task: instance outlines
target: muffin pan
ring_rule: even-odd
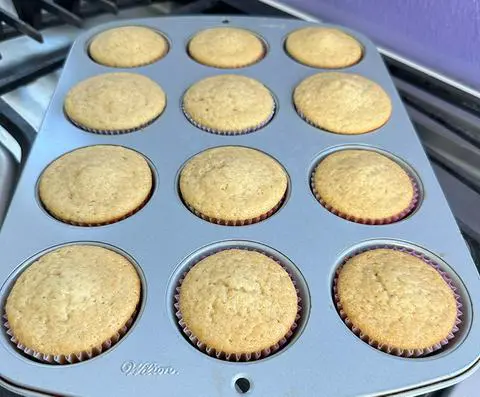
[[[480,365],[480,318],[474,315],[480,304],[480,278],[426,156],[379,54],[371,42],[360,34],[344,29],[364,45],[364,56],[360,62],[340,71],[358,73],[380,84],[393,101],[393,112],[388,122],[376,131],[354,136],[333,134],[311,126],[298,116],[292,102],[292,91],[304,78],[325,70],[305,66],[291,59],[283,49],[287,34],[309,24],[293,20],[244,17],[194,16],[124,21],[95,28],[79,37],[73,46],[37,139],[28,159],[3,226],[1,236],[0,297],[3,310],[9,290],[19,273],[41,254],[61,245],[80,242],[104,245],[124,253],[136,263],[143,280],[143,300],[136,321],[128,332],[114,347],[94,358],[77,364],[51,365],[37,362],[26,356],[13,345],[4,330],[0,334],[0,377],[4,387],[29,395],[58,395],[119,396],[164,394],[183,396],[236,396],[246,393],[253,396],[348,396],[415,395],[456,383],[470,374]],[[175,315],[175,289],[183,273],[203,255],[228,247],[249,248],[265,252],[281,260],[295,276],[302,301],[301,318],[292,338],[282,349],[266,358],[249,362],[229,362],[206,355],[193,346],[179,329]],[[462,324],[454,339],[435,354],[420,358],[402,358],[377,350],[361,340],[348,329],[337,312],[332,294],[335,272],[344,259],[354,253],[379,245],[392,245],[416,251],[430,258],[446,271],[458,289],[463,305]],[[122,25],[142,25],[161,31],[169,39],[170,48],[166,56],[157,62],[127,71],[143,74],[160,84],[167,96],[167,106],[159,118],[139,131],[113,136],[90,133],[76,127],[64,116],[63,103],[66,93],[76,83],[98,74],[120,71],[94,63],[87,54],[88,44],[98,32]],[[58,221],[43,210],[37,194],[37,181],[46,166],[63,154],[78,148],[97,144],[121,145],[141,152],[151,163],[156,183],[151,199],[140,211],[128,218],[110,225],[94,227],[73,226]],[[285,202],[277,212],[263,221],[248,226],[226,226],[210,223],[197,217],[184,206],[178,194],[178,173],[188,159],[209,147],[236,145],[258,149],[277,159],[288,173],[290,186]],[[350,222],[331,213],[316,200],[310,188],[311,170],[325,154],[343,147],[378,150],[400,160],[418,179],[421,197],[416,211],[401,221],[385,225],[367,225]],[[257,131],[245,135],[225,136],[208,133],[192,125],[181,111],[182,96],[191,85],[206,77],[225,73],[240,74],[254,78],[266,85],[275,97],[277,107],[273,120]],[[267,46],[266,56],[256,64],[241,69],[219,69],[201,65],[190,58],[186,50],[189,39],[201,29],[226,25],[249,29],[263,39]]]

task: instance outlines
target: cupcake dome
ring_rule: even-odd
[[[376,83],[359,75],[335,72],[325,72],[316,74],[305,79],[295,88],[293,98],[296,109],[305,120],[315,126],[334,133],[345,134],[360,134],[370,132],[383,126],[389,119],[392,111],[392,107],[390,99],[383,89]]]
[[[361,253],[350,258],[339,270],[337,282],[337,301],[352,328],[356,328],[377,347],[386,347],[400,351],[411,350],[419,352],[429,351],[436,345],[440,345],[452,336],[456,326],[458,316],[456,298],[450,286],[435,268],[421,259],[409,253],[387,248],[378,248]]]
[[[7,298],[5,308],[9,331],[18,344],[31,355],[48,362],[77,362],[97,354],[120,338],[126,331],[125,327],[130,324],[140,301],[141,286],[139,277],[133,265],[124,257],[108,249],[89,245],[71,245],[59,248],[42,256],[27,268],[16,281]]]
[[[197,215],[211,222],[227,225],[241,225],[254,223],[266,218],[275,212],[281,204],[287,191],[288,179],[285,171],[281,165],[271,157],[257,150],[241,147],[228,146],[209,149],[196,155],[188,161],[180,173],[179,186],[182,198],[191,211]]]
[[[265,55],[265,49],[261,40],[254,34],[244,29],[225,27],[208,29],[197,33],[191,40],[188,46],[188,50],[191,57],[198,62],[208,66],[220,68],[241,68],[258,62]]]
[[[257,357],[256,353],[269,349],[273,350],[278,349],[278,345],[285,343],[296,320],[298,309],[298,300],[295,287],[288,273],[276,262],[264,254],[243,249],[228,249],[209,256],[197,263],[187,274],[181,285],[178,300],[179,313],[183,327],[187,329],[208,349],[214,349],[217,354],[234,355],[243,356],[247,354]]]
[[[314,170],[312,177],[312,189],[316,197],[326,208],[342,217],[356,222],[377,224],[388,223],[400,220],[412,212],[417,202],[417,189],[408,173],[394,161],[387,157],[374,151],[345,149],[335,152],[322,159]]]
[[[136,67],[148,64],[158,60],[164,56],[168,50],[168,44],[165,38],[160,34],[151,29],[140,26],[123,26],[102,32],[95,36],[89,47],[89,53],[92,59],[98,63],[106,66],[123,68]]]
[[[106,133],[116,133],[129,132],[143,127],[159,116],[164,110],[166,103],[166,97],[160,86],[150,79],[141,74],[123,73],[111,73],[94,76],[83,81],[74,86],[67,94],[64,104],[64,110],[69,119],[78,126],[91,132]]]
[[[306,27],[293,32],[288,37],[285,44],[286,51],[295,60],[308,66],[320,68],[344,68],[357,63],[361,58],[363,53],[361,44],[351,36],[338,29],[323,27]]]
[[[183,106],[186,116],[198,127],[213,133],[222,134],[240,134],[250,132],[262,127],[270,120],[274,113],[275,103],[269,90],[258,81],[248,77],[237,75],[219,75],[204,79],[191,86],[184,95]]]
[[[75,150],[62,156],[50,164],[41,175],[39,185],[39,196],[42,203],[49,213],[63,222],[79,225],[98,225],[112,223],[122,219],[132,214],[142,207],[149,197],[153,186],[153,176],[149,165],[143,156],[132,150],[118,146],[106,145],[96,145]]]

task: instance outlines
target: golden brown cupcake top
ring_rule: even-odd
[[[42,256],[31,265],[19,276],[8,296],[5,309],[10,329],[18,342],[39,353],[51,355],[68,355],[91,350],[114,337],[133,315],[140,300],[140,280],[134,266],[124,257],[110,250],[96,246],[86,245],[71,245],[56,249]]]
[[[410,208],[414,199],[415,191],[411,178],[405,170],[394,161],[387,157],[374,151],[348,149],[335,152],[322,159],[315,169],[312,178],[312,185],[315,195],[327,205],[345,215],[359,219],[381,220],[398,215]]]
[[[260,151],[243,147],[228,146],[209,149],[191,158],[182,169],[179,182],[181,195],[186,204],[195,212],[199,213],[212,221],[220,220],[226,223],[254,219],[269,212],[280,204],[286,192],[288,181],[285,170],[276,160]]]
[[[218,75],[201,80],[189,88],[185,94],[183,101],[184,112],[191,120],[201,128],[220,134],[238,134],[248,132],[258,128],[267,122],[273,115],[275,104],[272,96],[267,88],[255,79],[238,75]]]
[[[202,64],[219,68],[238,68],[247,66],[257,62],[264,56],[265,51],[263,43],[257,36],[245,29],[226,27],[220,28],[213,28],[201,31],[192,38],[188,46],[189,53],[193,59]]]
[[[65,222],[84,225],[92,225],[108,223],[124,218],[138,209],[148,198],[153,186],[153,179],[151,169],[144,157],[135,151],[118,146],[106,145],[96,145],[75,150],[62,156],[50,164],[41,175],[39,186],[39,194],[41,202],[52,215]]]
[[[319,27],[307,27],[294,31],[288,35],[285,46],[289,55],[299,62],[309,66],[320,68],[342,68],[350,66],[357,63],[362,58],[362,46],[356,39],[340,30],[335,28]]]
[[[89,47],[89,53],[93,60],[106,66],[127,68],[132,67],[136,67],[148,64],[160,59],[168,52],[168,44],[165,38],[160,34],[149,28],[140,26],[123,26],[104,31],[95,36]]]
[[[363,333],[378,343],[401,349],[425,349],[433,346],[446,338],[454,328],[457,316],[456,300],[450,287],[437,270],[422,260],[410,254],[391,249],[374,249],[357,255],[347,261],[340,271],[337,284],[337,290],[340,303],[347,317]]]
[[[290,330],[296,319],[297,311],[297,296],[295,287],[287,272],[275,261],[263,254],[243,249],[229,249],[209,256],[196,264],[187,274],[181,286],[179,300],[181,314],[186,325],[197,338],[208,346],[222,352],[233,354],[252,353],[271,347],[280,341]]]
[[[299,113],[308,121],[314,125],[331,132],[343,134],[360,134],[372,131],[384,125],[390,117],[392,110],[390,98],[378,84],[359,75],[335,72],[325,72],[316,74],[305,79],[294,89],[294,103]]]
[[[109,73],[92,77],[82,81],[69,90],[65,99],[64,108],[67,115],[73,122],[85,129],[103,132],[121,132],[139,128],[152,121],[162,113],[166,104],[166,97],[160,86],[146,76],[132,73]]]

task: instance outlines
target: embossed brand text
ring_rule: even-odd
[[[122,364],[121,369],[122,373],[128,376],[138,376],[161,375],[179,375],[178,371],[174,368],[169,366],[161,366],[156,363],[152,362],[142,362],[138,363],[131,361],[127,361]]]

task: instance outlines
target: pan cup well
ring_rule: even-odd
[[[94,62],[105,67],[120,68],[138,68],[152,64],[162,60],[167,56],[171,48],[171,41],[166,34],[151,26],[143,25],[128,24],[115,27],[96,32],[85,44],[85,51],[88,57]]]
[[[279,160],[260,150],[243,146],[231,145],[213,147],[191,156],[181,167],[176,178],[176,189],[180,199],[187,209],[199,218],[211,223],[226,226],[243,226],[255,224],[267,220],[278,213],[289,199],[291,187],[291,182],[289,174]],[[251,198],[247,202],[243,202],[238,192],[243,190],[243,196]],[[258,190],[263,192],[262,197],[257,194]],[[197,187],[203,185],[203,190]]]
[[[223,241],[206,246],[198,250],[185,259],[177,268],[170,281],[168,292],[169,308],[172,320],[175,326],[189,344],[201,352],[214,358],[226,361],[241,362],[255,361],[274,356],[294,345],[307,325],[310,311],[310,296],[306,282],[299,270],[287,257],[272,248],[256,242],[239,240],[240,241]],[[230,250],[243,250],[262,254],[279,264],[288,274],[295,288],[297,297],[297,309],[296,318],[290,329],[283,338],[272,346],[258,351],[239,353],[229,353],[209,346],[193,334],[184,320],[180,307],[180,290],[188,272],[201,261],[215,255]]]
[[[371,146],[355,144],[331,147],[318,155],[309,169],[310,188],[314,197],[322,206],[335,215],[352,222],[370,225],[384,225],[402,221],[414,215],[421,205],[424,194],[423,186],[418,175],[412,167],[403,160],[389,152]],[[401,208],[398,204],[408,192],[412,196]],[[335,182],[330,178],[329,174],[335,173]],[[355,179],[362,183],[355,184]],[[394,209],[391,205],[399,207]]]
[[[428,359],[445,355],[457,348],[464,340],[468,333],[472,322],[472,306],[469,294],[462,281],[452,268],[436,255],[421,247],[406,242],[386,239],[378,239],[360,243],[352,247],[342,254],[335,267],[331,282],[333,303],[340,317],[349,330],[360,340],[368,344],[377,350],[396,356],[414,360]],[[366,329],[372,329],[371,323],[365,321],[368,317],[356,312],[348,295],[348,289],[353,277],[359,276],[359,272],[351,271],[355,267],[364,274],[364,285],[370,285],[368,299],[373,307],[384,298],[386,293],[390,296],[389,300],[401,299],[405,305],[411,297],[408,289],[402,292],[401,279],[406,286],[410,278],[414,289],[419,278],[412,279],[409,275],[414,274],[418,277],[418,271],[411,272],[412,267],[411,260],[404,261],[395,254],[397,266],[385,266],[385,257],[376,256],[372,259],[362,257],[363,264],[359,264],[358,259],[360,255],[371,253],[378,254],[381,249],[384,253],[388,251],[405,255],[417,262],[416,269],[421,261],[435,271],[441,278],[437,278],[436,286],[446,291],[450,290],[453,324],[447,336],[433,344],[415,348],[394,346],[384,340],[391,338],[391,328],[386,332],[384,327],[375,331],[376,337],[371,336]],[[344,281],[342,292],[339,282],[340,275],[347,262],[350,266],[349,274],[342,277],[349,278],[349,282]],[[424,304],[425,299],[418,297],[418,301],[409,306],[413,309],[418,306],[428,309]],[[364,292],[357,290],[355,294],[357,302],[365,297],[365,289],[361,288]],[[382,317],[384,307],[380,306],[382,312],[377,316],[378,311],[370,312],[370,317]],[[370,277],[374,277],[377,281],[366,281]],[[356,263],[352,266],[352,259],[357,259]],[[397,307],[403,307],[398,302]],[[416,320],[421,322],[421,317]],[[440,284],[437,280],[443,280]],[[349,306],[348,310],[345,304]]]
[[[18,355],[31,362],[49,365],[71,365],[95,359],[117,347],[132,331],[143,313],[146,294],[146,284],[143,272],[136,260],[123,251],[111,245],[92,241],[77,241],[53,246],[33,256],[20,265],[10,276],[3,285],[0,292],[2,331],[0,335],[3,344],[13,355]],[[70,353],[55,353],[43,352],[38,349],[28,346],[17,338],[8,320],[6,308],[9,297],[20,278],[32,280],[31,271],[29,277],[25,276],[25,271],[30,269],[32,265],[37,265],[38,270],[39,259],[43,261],[43,268],[52,273],[49,277],[40,277],[33,281],[39,291],[44,291],[37,294],[37,306],[42,307],[48,306],[48,296],[61,298],[62,293],[51,287],[57,283],[70,291],[72,297],[78,289],[73,279],[65,280],[66,273],[72,274],[76,272],[84,276],[76,279],[79,284],[87,280],[87,284],[94,288],[102,284],[102,279],[106,275],[95,272],[94,278],[90,278],[90,274],[77,270],[56,266],[50,259],[49,266],[45,267],[46,255],[56,254],[58,266],[58,257],[64,255],[66,250],[84,250],[79,257],[87,258],[85,248],[97,250],[95,254],[88,257],[100,259],[99,252],[103,253],[108,252],[108,257],[103,256],[104,260],[114,264],[122,275],[129,274],[138,294],[134,299],[123,301],[130,309],[121,310],[126,316],[120,315],[127,320],[119,322],[119,329],[113,329],[103,341],[99,342],[92,347],[77,350]],[[88,336],[87,323],[96,319],[86,318],[86,322],[72,323],[70,318],[78,318],[81,313],[74,307],[72,316],[68,315],[67,320],[62,322],[62,327],[73,326],[72,334],[80,334]],[[96,297],[88,296],[86,304],[97,305],[101,310],[102,305],[117,304],[108,299],[113,294],[102,294]],[[53,334],[58,336],[58,332],[47,334],[44,345],[56,346],[57,342],[53,340]],[[58,349],[63,349],[66,344],[59,339]],[[38,320],[43,321],[41,313],[36,316]],[[105,278],[106,283],[116,284]],[[78,343],[82,344],[84,340],[80,338]],[[18,308],[12,303],[15,312]],[[106,322],[99,320],[97,325]],[[56,317],[52,314],[49,321]],[[75,260],[70,256],[72,263]],[[50,311],[46,310],[47,316]]]
[[[252,66],[262,61],[268,54],[269,50],[269,46],[265,38],[250,29],[236,27],[231,25],[229,19],[223,19],[222,25],[197,31],[188,39],[186,51],[190,58],[194,61],[205,66],[220,69],[230,69],[234,70]]]
[[[107,144],[87,146],[75,149],[56,158],[45,167],[40,174],[35,187],[35,194],[39,207],[54,219],[70,225],[82,227],[97,227],[117,223],[138,213],[146,206],[154,194],[158,183],[158,174],[152,161],[141,153],[124,146]]]

